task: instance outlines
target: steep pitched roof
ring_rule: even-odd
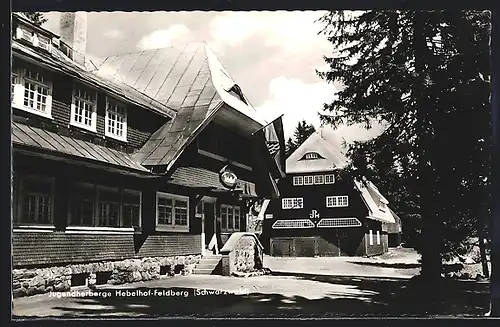
[[[106,59],[99,69],[102,74],[107,74],[139,90],[177,112],[174,118],[159,129],[133,157],[144,166],[171,166],[176,159],[205,126],[214,118],[218,110],[225,104],[247,117],[262,125],[266,123],[259,116],[234,81],[220,63],[206,43],[202,42],[153,50],[149,50],[110,57]]]
[[[302,173],[328,171],[345,167],[348,161],[343,150],[342,146],[333,133],[327,132],[322,128],[315,132],[288,157],[286,161],[286,173]],[[307,152],[317,152],[322,158],[311,160],[304,160],[303,157]]]

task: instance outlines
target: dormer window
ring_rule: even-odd
[[[12,73],[12,83],[11,87],[12,95],[12,107],[49,118],[51,118],[52,90],[52,83],[50,78],[50,74],[45,71],[32,67],[34,68],[14,69]]]
[[[246,104],[247,104],[247,102],[244,97],[240,87],[236,84],[234,84],[229,90],[229,91],[227,92],[236,97],[241,101]]]
[[[48,37],[41,35],[39,35],[37,36],[38,40],[38,47],[39,47],[48,51],[49,51],[49,49],[51,41]]]
[[[26,26],[22,25],[20,25],[17,31],[17,38],[25,40],[31,43],[33,43],[34,39],[34,35],[35,35],[34,31],[30,29]]]
[[[308,152],[303,156],[301,160],[313,160],[322,158],[324,157],[320,156],[317,152]]]
[[[96,132],[96,126],[97,116],[96,112],[97,106],[97,92],[89,87],[84,86],[80,84],[75,84],[73,92],[73,99],[71,107],[71,124],[78,127],[86,129],[92,131]]]
[[[127,109],[124,104],[118,102],[118,101],[108,98],[107,99],[106,116],[105,131],[105,135],[109,137],[117,139],[121,141],[127,141]]]
[[[41,48],[45,50],[50,51],[51,44],[51,40],[48,36],[38,33],[33,29],[28,26],[21,24],[19,24],[16,30],[16,38],[19,40],[23,40],[27,42],[36,47]]]

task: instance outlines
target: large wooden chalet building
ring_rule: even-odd
[[[279,181],[280,199],[270,201],[264,221],[262,239],[271,255],[278,256],[369,256],[381,254],[388,250],[389,242],[389,234],[399,234],[401,230],[400,219],[389,207],[389,203],[371,182],[339,179],[339,171],[346,166],[347,162],[342,146],[332,131],[322,127],[320,130],[314,133],[286,159],[286,177]],[[399,237],[394,237],[396,244]]]
[[[277,180],[284,175],[282,165],[272,157],[282,152],[283,136],[278,124],[269,124],[260,118],[243,93],[205,43],[198,43],[108,57],[100,67],[93,67],[84,58],[86,39],[86,13],[62,13],[60,36],[34,25],[21,14],[13,14],[12,76],[13,212],[13,250],[14,290],[21,295],[36,287],[49,289],[49,282],[37,284],[23,275],[26,270],[48,267],[72,267],[73,274],[107,272],[100,266],[89,267],[87,263],[150,257],[170,257],[175,258],[206,255],[208,244],[220,249],[231,233],[246,229],[246,213],[253,200],[278,196]],[[53,276],[54,269],[46,273]]]

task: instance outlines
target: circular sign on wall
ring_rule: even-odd
[[[237,177],[235,173],[230,169],[228,165],[226,165],[220,170],[219,175],[220,181],[223,186],[229,189],[234,189],[236,186],[237,181]]]

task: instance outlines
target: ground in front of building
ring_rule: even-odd
[[[386,257],[376,259],[348,258],[281,258],[265,257],[266,266],[273,266],[275,275],[241,278],[206,275],[179,276],[151,281],[116,286],[106,285],[99,286],[91,292],[83,289],[70,293],[53,293],[15,299],[13,312],[16,317],[87,317],[208,316],[212,317],[229,316],[261,317],[276,316],[302,316],[316,315],[337,317],[380,316],[481,316],[489,310],[489,285],[483,282],[447,280],[442,288],[445,292],[436,291],[432,296],[422,290],[411,277],[418,274],[418,268],[391,268],[362,263],[385,260],[386,265],[391,259]],[[285,271],[292,268],[299,271]]]

